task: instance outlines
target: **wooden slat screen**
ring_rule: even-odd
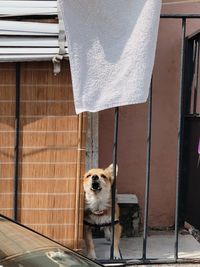
[[[20,129],[19,158],[19,195],[18,199],[19,209],[18,213],[20,222],[54,239],[59,242],[72,248],[81,247],[82,231],[83,193],[81,188],[80,196],[76,196],[78,181],[77,173],[79,164],[78,160],[79,156],[78,147],[79,147],[81,159],[80,166],[81,170],[80,177],[85,170],[85,131],[86,133],[85,114],[83,117],[82,130],[79,125],[80,117],[75,114],[72,91],[70,72],[68,63],[63,63],[62,72],[58,75],[54,77],[51,63],[42,62],[38,63],[21,63]],[[14,139],[15,131],[14,127],[15,105],[15,65],[2,64],[0,75],[0,147],[0,162],[1,166],[0,177],[0,212],[11,217],[13,204],[13,177]],[[79,228],[74,227],[77,220],[76,214],[80,214],[79,223]],[[76,201],[80,198],[80,208],[77,210]],[[79,131],[81,130],[82,144],[79,144]]]

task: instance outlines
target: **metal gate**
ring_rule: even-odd
[[[186,91],[188,80],[188,72],[193,73],[195,63],[198,69],[197,61],[194,62],[193,49],[192,52],[188,50],[188,45],[197,47],[195,49],[196,53],[195,60],[199,57],[199,34],[198,37],[198,41],[192,37],[194,39],[194,43],[189,43],[190,38],[186,37],[187,20],[200,19],[200,14],[165,14],[161,15],[161,19],[167,20],[168,19],[180,20],[182,24],[181,51],[180,52],[181,59],[180,64],[180,70],[179,103],[179,117],[178,121],[177,152],[176,188],[176,204],[175,213],[174,236],[174,249],[173,258],[169,259],[156,257],[151,259],[147,255],[148,225],[149,204],[150,190],[151,150],[152,146],[151,142],[152,128],[152,103],[153,99],[152,95],[153,87],[153,76],[152,79],[148,104],[148,116],[147,121],[148,125],[147,138],[147,146],[146,177],[145,200],[143,232],[143,236],[142,257],[137,259],[128,259],[114,260],[114,223],[116,184],[116,166],[113,171],[114,181],[112,191],[112,235],[110,251],[110,260],[100,260],[101,263],[106,264],[106,266],[112,265],[116,263],[120,265],[147,264],[160,263],[158,264],[165,263],[196,262],[200,262],[200,259],[192,258],[179,258],[179,234],[180,226],[182,226],[184,215],[184,209],[181,201],[185,195],[184,194],[183,185],[185,185],[185,181],[183,178],[183,174],[185,170],[184,159],[184,151],[183,147],[186,134],[184,130],[185,128],[185,112],[186,102],[188,91]],[[114,123],[113,161],[115,167],[117,163],[118,131],[119,125],[119,107],[115,108]],[[198,77],[196,74],[194,94],[194,113],[191,115],[199,120],[199,114],[198,117],[196,111],[197,99]],[[192,64],[188,65],[188,57]],[[191,83],[191,76],[190,81]]]

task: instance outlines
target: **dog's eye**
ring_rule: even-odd
[[[108,178],[103,174],[101,174],[101,177],[105,179]]]
[[[88,178],[92,175],[90,174],[89,174],[85,177]]]

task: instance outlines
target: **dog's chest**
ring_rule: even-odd
[[[102,194],[97,196],[89,195],[86,196],[85,209],[86,211],[90,211],[88,212],[86,212],[85,216],[88,221],[92,223],[100,225],[101,224],[108,223],[111,221],[111,217],[108,211],[110,211],[110,196],[106,196]],[[100,215],[98,215],[92,214],[99,211],[103,211],[105,210],[107,211],[106,214]]]
[[[90,194],[92,195],[86,195],[85,206],[86,211],[88,209],[95,212],[96,211],[104,210],[110,207],[110,196],[106,196],[102,194],[96,195],[98,196],[94,195]]]

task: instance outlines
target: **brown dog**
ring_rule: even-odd
[[[85,201],[84,224],[84,237],[86,245],[88,258],[89,257],[95,260],[96,256],[94,249],[94,245],[92,237],[92,229],[96,227],[103,228],[105,235],[106,239],[110,240],[111,220],[111,211],[112,207],[111,194],[111,188],[113,181],[113,165],[111,164],[108,168],[104,169],[92,169],[87,172],[84,176],[83,184],[85,193]],[[118,247],[121,234],[121,226],[119,223],[119,208],[117,203],[115,206],[115,227],[114,250],[114,258],[120,258],[119,250]]]

